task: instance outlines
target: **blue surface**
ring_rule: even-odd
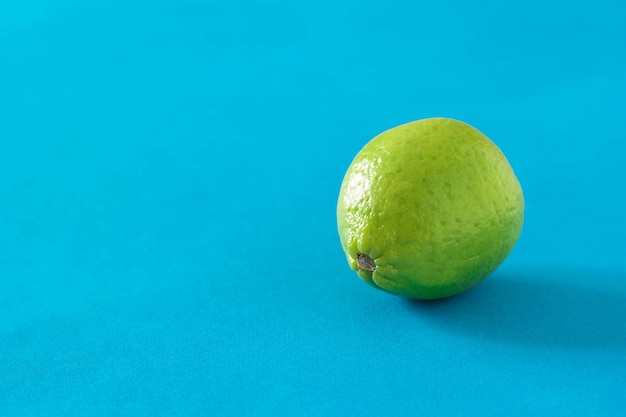
[[[278,2],[174,0],[148,1],[25,1],[0,4],[0,416],[180,416],[475,415],[626,416],[626,200],[624,196],[626,119],[626,10],[622,1],[477,2],[353,1]],[[335,204],[342,176],[357,151],[374,135],[398,124],[429,116],[455,117],[476,126],[496,142],[508,157],[525,189],[526,225],[516,249],[492,277],[463,295],[440,302],[411,302],[371,289],[348,268],[335,230]]]

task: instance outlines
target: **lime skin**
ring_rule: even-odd
[[[521,187],[507,159],[496,145],[482,133],[468,124],[450,118],[428,118],[401,125],[381,133],[364,146],[351,163],[342,182],[337,205],[337,223],[340,240],[349,265],[362,280],[381,290],[411,299],[438,299],[461,293],[483,280],[500,265],[513,249],[520,235],[524,219],[524,200]]]

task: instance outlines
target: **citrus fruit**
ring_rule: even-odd
[[[341,186],[337,207],[337,221],[340,240],[350,266],[361,279],[375,287],[400,296],[417,299],[437,299],[461,293],[481,281],[497,268],[512,250],[520,235],[523,223],[524,201],[521,187],[509,163],[498,147],[478,130],[465,123],[447,118],[428,118],[401,125],[381,133],[364,146],[349,166]]]

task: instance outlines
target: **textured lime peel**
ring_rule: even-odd
[[[447,297],[464,291],[481,281],[500,265],[512,250],[520,235],[523,222],[524,201],[520,185],[505,157],[495,144],[480,132],[467,124],[447,118],[430,118],[402,125],[384,132],[373,139],[359,152],[348,169],[341,187],[337,208],[337,218],[340,240],[350,266],[363,280],[377,288],[408,298],[427,299]]]

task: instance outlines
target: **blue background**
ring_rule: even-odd
[[[28,0],[0,5],[0,416],[211,415],[219,416],[434,415],[571,415],[621,416],[626,414],[626,253],[624,141],[626,137],[626,12],[623,1],[439,2],[401,1],[212,1],[190,0],[133,1]],[[491,278],[461,296],[433,303],[412,302],[371,289],[348,268],[335,228],[335,204],[342,177],[355,154],[373,135],[401,123],[432,116],[454,117],[474,125],[498,144],[514,167],[526,194],[526,225],[516,249]]]

